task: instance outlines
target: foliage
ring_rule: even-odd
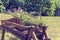
[[[0,8],[0,12],[4,12],[5,8],[5,7],[1,5]]]
[[[43,16],[43,14],[53,16],[55,12],[53,12],[57,9],[55,8],[60,8],[60,0],[0,0],[0,3],[3,3],[3,7],[5,7],[5,9],[10,9],[12,6],[12,8],[15,7],[18,9],[18,7],[21,7],[24,11],[31,12],[32,11],[41,12],[42,14]],[[17,6],[17,4],[18,4],[18,5]],[[39,14],[39,13],[38,12],[38,14]]]
[[[51,6],[51,12],[53,15],[56,8],[55,0],[51,0],[52,5]]]
[[[50,0],[26,0],[25,2],[25,6],[24,6],[28,12],[34,11],[43,12],[44,9],[44,11],[47,10],[42,7],[48,8],[52,7],[50,5]]]
[[[9,0],[1,0],[3,4],[4,7],[8,7],[9,3]]]
[[[10,9],[11,8],[12,9],[14,7],[18,8],[19,7],[24,8],[22,9],[28,12],[34,11],[38,12],[42,12],[41,13],[45,11],[47,12],[45,13],[47,14],[48,11],[49,12],[50,8],[50,0],[1,0],[3,4],[3,5],[6,9]],[[49,10],[47,11],[45,10]],[[18,4],[18,5],[17,6],[17,4]],[[45,8],[45,9],[44,10],[44,8]],[[47,8],[48,9],[46,9],[46,8]]]
[[[15,17],[20,18],[18,19],[22,20],[23,24],[26,25],[31,25],[29,24],[37,25],[41,25],[40,19],[39,15],[37,18],[30,16],[27,12],[25,15],[25,13],[20,11],[20,12],[10,14],[13,15]]]
[[[58,8],[60,8],[60,0],[51,0],[52,5],[51,6],[51,13],[54,14],[55,12],[54,11]]]
[[[14,7],[18,7],[23,5],[24,4],[24,0],[1,0],[3,4],[3,7],[4,5],[6,9],[8,9],[13,6]],[[18,5],[17,6],[17,4],[18,4]]]
[[[5,11],[5,7],[3,5],[2,1],[0,0],[0,12],[4,12]]]

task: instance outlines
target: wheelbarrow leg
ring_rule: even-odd
[[[29,31],[27,40],[31,40],[31,37],[33,29],[31,28]]]
[[[35,32],[33,30],[32,36],[33,40],[38,40],[38,39]]]
[[[43,40],[50,40],[52,39],[48,38],[46,31],[47,27],[43,27],[43,31],[42,29],[43,33],[43,37],[45,37],[45,39]]]
[[[4,40],[5,30],[4,28],[2,31],[2,39],[0,40]]]

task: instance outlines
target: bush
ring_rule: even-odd
[[[28,13],[26,13],[19,11],[21,12],[13,13],[12,14],[13,16],[18,18],[23,21],[21,22],[25,25],[31,25],[29,24],[37,25],[41,25],[40,18],[39,16],[35,17],[30,16]]]

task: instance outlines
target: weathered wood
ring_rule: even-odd
[[[28,33],[28,37],[27,40],[31,40],[33,29],[31,28]]]
[[[13,18],[8,20],[4,20],[4,21],[8,21],[13,22],[18,24],[22,24],[22,21],[19,19],[15,17],[16,18]]]
[[[48,40],[47,32],[46,34],[47,26],[43,26],[42,29],[43,38],[44,36],[46,40],[47,38]]]
[[[4,40],[5,33],[5,29],[3,29],[2,32],[2,39],[0,40]]]
[[[4,20],[2,21],[2,25],[4,29],[7,30],[14,35],[22,40],[31,40],[32,38],[33,40],[44,40],[43,38],[44,38],[45,35],[46,40],[48,38],[46,32],[47,27],[44,26],[42,27],[42,31],[40,32],[39,29],[38,30],[35,27],[32,27],[32,26],[26,26],[19,24],[13,22],[7,21]],[[26,30],[29,32],[26,34],[23,32]],[[26,36],[27,35],[27,36]]]
[[[2,23],[3,25],[2,24],[3,28],[4,28],[13,34],[17,36],[17,37],[23,40],[24,40],[24,36],[26,36],[18,30],[15,30],[7,25],[6,24],[5,22]],[[22,28],[20,27],[19,27],[20,29]],[[17,25],[17,27],[18,27],[18,26]],[[27,29],[26,28],[26,30],[27,30]],[[23,38],[21,38],[21,37],[22,37]]]
[[[38,40],[38,39],[34,31],[32,33],[32,39],[34,40]]]
[[[26,26],[18,24],[13,22],[7,21],[2,21],[3,23],[1,24],[5,25],[4,24],[8,26],[9,27],[8,23],[9,24],[14,26],[11,27],[15,26],[13,27],[20,27],[20,29],[26,29],[32,27],[30,26]]]
[[[7,31],[8,31],[14,35],[22,40],[23,40],[24,34],[20,33],[21,32],[16,31],[13,29],[8,28],[3,26],[3,28]]]

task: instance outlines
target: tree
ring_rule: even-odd
[[[34,11],[44,13],[42,12],[47,12],[44,14],[48,14],[46,13],[51,11],[50,10],[51,5],[50,0],[25,0],[25,5],[24,6],[26,11],[29,12]]]
[[[27,12],[28,10],[28,12],[35,11],[39,11],[40,9],[40,1],[34,0],[25,0],[25,5],[24,6]]]
[[[51,5],[50,0],[1,0],[3,4],[3,6],[7,9],[15,7],[16,8],[21,7],[24,11],[31,12],[31,11],[34,12],[32,11],[40,12],[44,14],[45,14],[49,15],[50,13],[51,8],[50,10]]]
[[[60,0],[51,0],[51,5],[52,3],[51,8],[51,13],[54,14],[55,14],[55,10],[58,8],[60,8]]]
[[[17,7],[18,9],[19,6],[23,6],[24,2],[24,0],[1,0],[6,9],[8,9],[13,6],[13,7]]]

